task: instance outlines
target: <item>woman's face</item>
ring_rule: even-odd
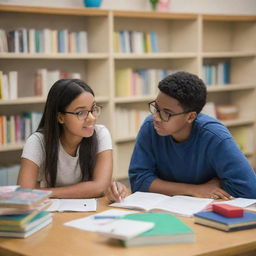
[[[88,92],[83,92],[68,105],[65,110],[65,113],[60,113],[58,117],[58,121],[63,125],[63,129],[64,135],[78,137],[81,139],[85,137],[90,137],[93,135],[96,121],[96,117],[93,116],[91,112],[86,112],[91,110],[96,105],[94,96]]]

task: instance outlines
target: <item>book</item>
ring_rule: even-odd
[[[51,213],[50,213],[46,211],[41,211],[43,212],[38,212],[33,218],[26,223],[25,224],[9,225],[0,225],[0,231],[17,231],[24,232],[28,231],[43,222],[50,218],[51,218]]]
[[[96,231],[98,233],[105,236],[117,239],[125,240],[125,241],[130,239],[142,233],[152,229],[155,225],[153,222],[140,221],[136,220],[126,219],[117,219],[99,227]]]
[[[1,207],[0,210],[0,218],[1,220],[1,215],[16,215],[25,214],[29,214],[33,212],[39,212],[45,210],[50,206],[52,202],[50,200],[46,200],[44,201],[34,208],[30,209],[16,208],[7,208]]]
[[[51,191],[47,191],[32,189],[27,189],[19,188],[14,191],[3,193],[0,194],[0,207],[12,208],[16,208],[31,209],[35,207],[41,203],[48,198],[48,197],[51,193]]]
[[[18,189],[20,187],[17,185],[11,185],[9,186],[0,186],[0,195],[4,193],[11,192],[12,192]]]
[[[52,204],[47,209],[47,211],[54,212],[56,211],[59,212],[69,211],[82,212],[96,211],[97,209],[97,200],[95,199],[51,199]]]
[[[131,209],[141,210],[153,212],[169,212],[178,215],[186,217],[192,217],[194,213],[200,212],[208,206],[214,199],[201,198],[197,198],[188,196],[167,196],[162,194],[146,192],[135,192],[127,197],[121,202],[110,204],[110,206]]]
[[[243,216],[241,217],[232,218],[226,217],[212,211],[207,211],[203,212],[199,212],[194,215],[195,221],[195,223],[225,231],[229,232],[230,231],[234,231],[252,228],[256,228],[256,213],[249,212],[245,211]]]
[[[40,230],[48,225],[52,222],[52,217],[51,217],[46,220],[38,225],[32,228],[27,231],[23,232],[17,231],[0,231],[0,237],[6,237],[21,238],[25,238],[31,235]]]
[[[25,214],[11,215],[1,215],[0,218],[0,225],[22,225],[26,223],[36,216],[38,213],[38,211],[33,211],[33,212]]]
[[[186,243],[195,242],[195,234],[193,230],[188,226],[172,214],[168,213],[136,213],[134,214],[129,214],[122,217],[123,219],[130,220],[136,220],[143,221],[152,222],[156,225],[152,229],[141,234],[135,237],[128,240],[121,240],[121,244],[126,247],[134,246],[151,245],[163,244]]]

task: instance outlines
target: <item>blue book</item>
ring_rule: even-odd
[[[226,62],[224,64],[224,84],[229,84],[230,80],[230,69],[229,64],[230,63]]]
[[[158,45],[156,32],[150,32],[150,38],[151,42],[152,50],[153,53],[157,53],[158,51]]]
[[[232,218],[226,217],[214,212],[210,211],[206,211],[204,212],[199,212],[195,214],[194,215],[195,223],[203,225],[230,232],[231,231],[235,231],[244,229],[255,228],[256,226],[256,213],[248,212],[244,211],[244,216],[240,217]]]

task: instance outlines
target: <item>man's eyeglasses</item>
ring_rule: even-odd
[[[96,119],[101,114],[101,110],[102,106],[96,105],[94,106],[93,106],[91,110],[85,110],[77,112],[71,112],[65,111],[61,113],[68,114],[76,115],[78,119],[78,120],[82,121],[86,119],[87,119],[87,118],[90,112]]]
[[[179,115],[185,114],[191,111],[186,111],[178,113],[173,113],[173,114],[168,112],[164,110],[160,110],[156,105],[155,101],[153,101],[149,103],[148,102],[149,110],[154,116],[157,113],[159,113],[159,115],[162,121],[167,122],[168,122],[171,117]]]

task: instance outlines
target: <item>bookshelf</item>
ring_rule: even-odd
[[[44,8],[0,5],[0,20],[1,28],[7,31],[20,28],[35,29],[41,29],[48,28],[54,30],[67,29],[71,31],[85,30],[88,34],[88,52],[79,54],[75,53],[20,53],[0,52],[0,70],[7,72],[14,70],[18,71],[18,99],[6,100],[0,100],[0,115],[10,115],[19,113],[23,111],[42,111],[46,97],[33,97],[34,74],[38,68],[57,69],[72,72],[79,72],[82,78],[92,87],[96,94],[96,100],[104,106],[99,122],[107,126],[112,135],[114,152],[114,177],[119,178],[126,178],[130,158],[136,137],[136,132],[127,132],[128,134],[120,136],[117,130],[121,127],[117,122],[121,122],[116,113],[119,108],[140,113],[147,110],[147,102],[151,101],[157,96],[154,94],[118,97],[115,93],[116,86],[115,77],[116,72],[121,69],[144,70],[154,69],[169,70],[183,70],[194,73],[202,77],[204,64],[214,65],[220,62],[228,61],[230,70],[229,83],[224,85],[214,84],[208,87],[208,100],[218,104],[236,104],[239,110],[238,119],[222,121],[231,131],[245,128],[255,134],[256,130],[256,80],[254,74],[256,66],[256,16],[234,16],[194,14],[157,13],[149,12],[115,11],[96,9]],[[144,33],[155,32],[158,40],[158,52],[140,53],[130,53],[116,52],[113,46],[115,31],[139,31]],[[23,144],[17,143],[8,145],[0,145],[0,165],[18,163]],[[255,135],[252,140],[250,134],[250,149],[243,149],[250,162],[256,167],[256,150]]]

